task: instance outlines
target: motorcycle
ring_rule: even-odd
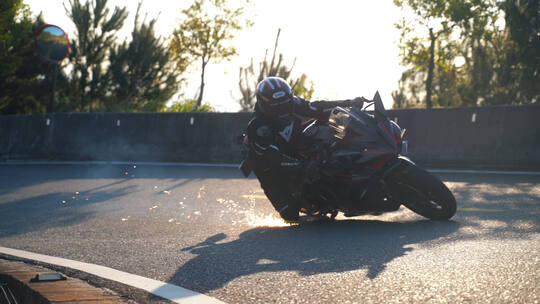
[[[398,210],[401,205],[427,218],[437,220],[449,220],[456,212],[456,201],[452,193],[439,179],[417,165],[407,157],[407,142],[403,140],[405,132],[394,121],[390,120],[378,92],[371,102],[366,103],[363,108],[352,107],[348,108],[337,107],[332,110],[328,122],[312,121],[303,131],[303,136],[309,139],[310,147],[298,152],[296,156],[304,160],[317,161],[317,177],[305,181],[299,186],[293,186],[288,190],[302,202],[300,211],[308,215],[328,216],[333,220],[340,211],[347,217],[359,216],[368,214],[377,215]],[[250,171],[249,157],[242,162],[240,168],[247,178]],[[249,139],[244,135],[243,142],[246,148]],[[370,106],[374,107],[373,111],[366,111]]]

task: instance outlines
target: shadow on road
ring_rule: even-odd
[[[84,221],[95,213],[90,209],[85,208],[90,205],[102,203],[125,195],[133,190],[134,186],[127,186],[112,190],[104,190],[103,188],[114,185],[120,182],[115,182],[108,185],[85,191],[75,194],[72,192],[57,192],[40,195],[24,199],[12,201],[4,203],[0,203],[0,239],[6,237],[23,234],[28,232],[37,231],[43,231],[51,228],[60,227],[67,227]]]
[[[463,176],[451,175],[444,175],[443,180],[451,189],[458,203],[458,210],[455,219],[460,221],[465,229],[460,234],[455,236],[461,239],[474,239],[479,237],[493,239],[513,239],[528,238],[540,231],[540,176],[512,176],[490,175],[477,175]]]
[[[67,227],[84,221],[95,213],[86,207],[95,204],[113,201],[138,190],[137,186],[129,182],[134,179],[153,179],[178,181],[173,186],[166,188],[170,191],[205,178],[215,178],[224,179],[241,178],[241,173],[233,168],[218,168],[170,166],[104,165],[2,165],[0,169],[0,238],[23,234],[28,232],[44,230],[56,227]],[[102,185],[78,193],[61,191],[65,186],[78,180],[106,180]],[[26,187],[45,184],[51,182],[58,183],[49,190],[43,190],[27,189]],[[20,198],[13,194],[17,191],[27,191],[35,191],[25,194],[25,198]],[[163,195],[162,190],[154,195]]]
[[[458,230],[460,224],[452,221],[446,222],[422,221],[402,223],[354,220],[343,220],[330,223],[317,223],[288,227],[262,227],[248,230],[240,234],[239,239],[228,242],[219,243],[227,237],[224,233],[217,234],[196,245],[182,249],[198,255],[186,263],[171,277],[170,282],[202,292],[219,289],[234,279],[248,275],[263,272],[295,271],[304,276],[325,273],[335,273],[366,268],[369,279],[377,277],[385,268],[387,263],[405,254],[412,249],[406,246],[424,242],[447,236]]]
[[[234,168],[175,166],[116,165],[11,165],[0,165],[0,195],[9,193],[18,188],[26,187],[51,181],[75,179],[138,179],[142,178],[147,179],[178,179],[197,180],[210,178],[225,179],[245,179],[242,174],[238,169]]]

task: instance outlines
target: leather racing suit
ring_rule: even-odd
[[[298,217],[300,205],[299,199],[291,189],[291,186],[301,186],[306,169],[307,164],[298,159],[296,152],[308,143],[308,139],[302,136],[302,131],[305,126],[305,122],[311,119],[316,119],[322,121],[327,121],[332,109],[337,106],[345,107],[353,105],[353,100],[331,101],[317,101],[311,102],[295,96],[293,100],[292,116],[287,121],[279,121],[265,115],[256,104],[254,115],[248,125],[247,131],[249,146],[249,156],[251,167],[256,175],[265,194],[283,219],[294,222]]]

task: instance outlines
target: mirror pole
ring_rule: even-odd
[[[52,78],[52,91],[51,93],[49,106],[47,112],[51,113],[54,112],[55,96],[56,84],[57,72],[58,68],[58,64],[51,64],[53,65]]]

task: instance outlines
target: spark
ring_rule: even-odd
[[[199,199],[203,197],[201,196],[205,194],[205,186],[202,186],[199,190],[197,198]]]
[[[242,195],[243,198],[254,199],[264,199],[268,198],[264,195],[259,195],[252,194],[248,195]]]
[[[247,214],[246,221],[246,222],[249,226],[256,227],[283,227],[290,226],[290,224],[285,223],[283,220],[272,215],[265,215]]]

